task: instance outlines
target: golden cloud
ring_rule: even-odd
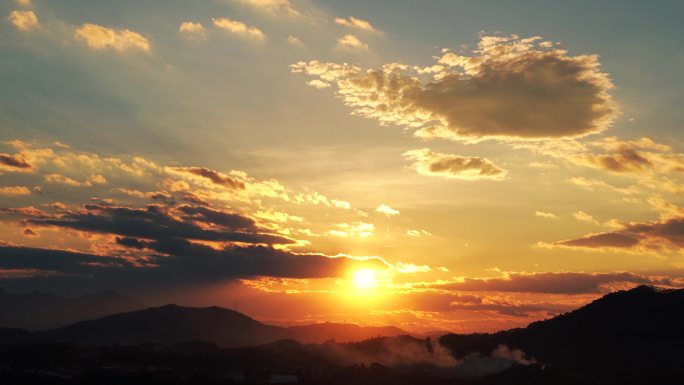
[[[10,12],[9,16],[7,18],[8,21],[18,29],[25,32],[33,30],[39,27],[40,23],[37,17],[33,11],[21,11],[15,10]]]
[[[434,176],[441,176],[449,178],[468,180],[488,179],[493,180],[501,180],[505,178],[507,171],[501,168],[486,158],[476,157],[470,157],[433,152],[428,148],[407,151],[404,155],[406,158],[414,161],[412,167],[419,173],[423,175]]]
[[[241,37],[256,40],[261,41],[265,40],[265,35],[259,28],[251,26],[246,25],[245,23],[227,18],[213,18],[212,20],[214,25],[218,28],[223,29]]]
[[[194,22],[187,21],[181,23],[179,27],[179,33],[180,33],[187,38],[193,38],[204,37],[206,34],[206,30],[202,24]]]
[[[369,46],[365,43],[364,43],[357,37],[351,34],[348,34],[341,37],[337,40],[337,44],[339,48],[354,50],[362,50],[364,51],[369,49]]]
[[[151,47],[150,43],[145,37],[138,33],[127,29],[120,29],[116,30],[95,24],[89,23],[83,23],[74,33],[75,38],[85,41],[88,47],[97,50],[112,49],[119,52],[131,50],[138,50],[146,52],[150,51]]]
[[[364,31],[377,33],[379,32],[371,23],[365,20],[351,16],[347,18],[335,18],[335,23],[342,26],[354,29],[358,29]]]
[[[32,193],[31,192],[27,187],[23,186],[1,186],[0,189],[0,194],[3,195],[29,195]]]
[[[244,5],[252,7],[260,11],[273,14],[282,13],[291,16],[302,16],[302,14],[293,7],[289,0],[234,0],[237,2]]]

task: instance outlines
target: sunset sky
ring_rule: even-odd
[[[262,321],[286,325],[326,321],[398,326],[410,331],[489,331],[519,326],[579,307],[606,292],[642,284],[684,287],[684,111],[681,107],[684,90],[683,2],[679,1],[524,1],[137,0],[0,0],[0,287],[11,292],[41,291],[73,296],[111,288],[150,304],[218,305],[233,308]]]

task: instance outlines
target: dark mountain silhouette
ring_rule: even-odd
[[[684,383],[684,370],[680,364],[684,345],[684,289],[665,289],[649,286],[640,286],[633,289],[612,293],[576,310],[547,320],[535,322],[525,328],[499,332],[494,334],[448,335],[442,337],[439,342],[449,349],[455,357],[463,357],[474,352],[488,354],[502,344],[521,350],[538,361],[572,373],[585,373],[598,381],[585,383],[614,383],[618,376],[624,384],[637,383],[647,383],[643,376],[652,376],[659,373],[664,376],[654,383],[664,384],[665,379],[678,378]]]
[[[291,338],[303,343],[322,343],[330,340],[334,340],[338,342],[346,342],[361,341],[380,336],[396,336],[409,334],[407,332],[393,326],[377,327],[364,327],[353,324],[329,323],[319,323],[310,325],[289,327],[288,329],[291,334]]]
[[[263,324],[241,313],[219,307],[195,308],[172,305],[107,316],[99,319],[79,322],[62,328],[35,333],[34,338],[45,341],[63,341],[94,345],[108,345],[117,343],[130,345],[148,342],[166,344],[173,344],[190,341],[200,341],[212,343],[222,347],[253,346],[274,342],[283,339],[294,339],[304,343],[318,343],[330,340],[345,341],[358,341],[382,335],[393,336],[407,333],[395,327],[362,327],[357,325],[325,323],[287,328]]]
[[[130,345],[149,342],[154,343],[171,344],[189,341],[199,341],[210,342],[224,347],[258,345],[290,337],[287,329],[281,327],[265,325],[240,313],[219,307],[197,308],[183,307],[175,305],[164,306],[107,316],[99,319],[79,322],[62,328],[36,333],[37,337],[43,340],[66,341],[92,345],[104,345],[119,344]]]
[[[58,327],[70,324],[81,320],[90,319],[142,308],[141,304],[134,299],[112,291],[104,291],[69,299],[52,294],[35,292],[22,294],[12,294],[0,289],[0,327],[13,328],[21,328],[31,330],[38,330]]]
[[[325,324],[291,329],[265,325],[239,313],[219,308],[188,308],[172,305],[110,316],[32,335],[17,329],[0,329],[0,342],[7,337],[6,344],[0,343],[0,382],[17,383],[138,383],[143,384],[240,383],[267,384],[274,379],[296,377],[303,384],[374,384],[549,385],[613,385],[679,385],[684,383],[684,368],[681,364],[684,334],[680,325],[684,315],[684,290],[668,290],[643,286],[630,290],[609,294],[577,310],[521,328],[491,334],[445,335],[438,340],[405,336],[381,337],[350,343],[328,341],[322,344],[305,344],[289,339],[296,334],[312,339],[356,328],[345,325]]]

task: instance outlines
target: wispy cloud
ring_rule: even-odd
[[[241,37],[254,40],[261,41],[265,40],[266,36],[259,28],[253,26],[249,26],[241,21],[232,20],[228,18],[212,18],[213,23],[216,27],[230,32],[231,33]]]
[[[357,29],[369,32],[378,33],[379,31],[368,21],[351,16],[347,18],[335,18],[335,23],[342,26],[354,29]]]

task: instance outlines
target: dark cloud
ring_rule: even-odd
[[[33,227],[56,227],[115,236],[115,242],[97,245],[103,255],[60,250],[0,245],[0,269],[36,269],[36,279],[47,280],[44,272],[49,272],[52,280],[70,277],[88,281],[95,279],[117,285],[134,282],[139,287],[205,283],[242,278],[264,277],[293,278],[310,278],[339,277],[350,269],[368,266],[382,269],[389,267],[380,259],[355,259],[347,256],[333,257],[318,253],[301,253],[275,248],[274,245],[293,243],[289,238],[264,232],[254,219],[240,213],[191,204],[169,205],[151,204],[141,208],[124,207],[97,200],[78,210],[63,210],[53,215],[33,208],[4,209],[4,213]]]
[[[593,234],[578,238],[553,243],[560,246],[594,248],[653,249],[671,248],[679,250],[684,248],[684,217],[676,217],[658,221],[654,221],[642,223],[633,223],[626,225],[621,229],[616,231]]]
[[[499,278],[466,278],[462,281],[432,286],[434,288],[457,291],[509,292],[527,293],[562,294],[583,294],[604,292],[604,286],[612,284],[654,284],[670,286],[674,283],[666,279],[647,277],[625,272],[621,273],[599,273],[563,272],[546,272],[531,274],[509,274],[505,277]]]
[[[477,157],[469,157],[456,155],[437,153],[423,147],[423,149],[413,150],[403,153],[406,158],[414,161],[413,168],[421,174],[447,177],[452,178],[472,180],[481,179],[501,179],[505,177],[506,171],[485,158]]]
[[[207,206],[209,205],[209,202],[195,194],[190,192],[186,192],[186,193],[181,194],[180,199],[186,202],[196,204],[196,205]]]
[[[334,257],[313,253],[299,254],[266,246],[252,246],[248,247],[234,246],[218,249],[181,239],[167,239],[156,241],[149,241],[132,238],[117,238],[117,244],[138,252],[137,256],[127,254],[117,257],[53,249],[0,245],[0,270],[35,270],[35,280],[45,280],[45,275],[59,276],[61,280],[84,281],[102,281],[102,288],[113,285],[117,287],[133,285],[143,288],[147,286],[164,287],[173,287],[190,283],[208,283],[241,278],[252,278],[261,276],[287,278],[311,278],[338,277],[351,268],[367,267],[386,268],[385,263],[379,259],[359,260],[344,256]],[[25,281],[30,278],[22,277]]]
[[[330,257],[322,254],[310,253],[300,254],[284,250],[280,250],[267,246],[230,246],[219,249],[182,239],[166,239],[155,241],[147,241],[130,238],[118,238],[116,242],[123,246],[149,250],[169,256],[168,258],[161,258],[157,261],[164,267],[200,273],[207,277],[226,278],[240,278],[261,276],[291,278],[318,278],[339,276],[349,269],[367,265],[378,268],[384,268],[388,267],[379,259],[372,259],[363,261],[346,257]]]
[[[65,250],[4,245],[0,245],[0,269],[38,269],[42,271],[47,271],[64,274],[90,274],[97,269],[132,267],[133,265],[129,260],[122,258],[96,255]]]
[[[71,212],[49,218],[31,218],[26,221],[31,224],[37,226],[51,226],[69,228],[82,231],[150,239],[182,238],[207,241],[276,244],[286,244],[295,243],[292,239],[282,236],[258,232],[254,226],[249,227],[249,231],[235,231],[230,228],[225,228],[227,224],[240,225],[242,229],[248,229],[243,226],[253,223],[251,219],[237,214],[229,214],[198,207],[184,206],[180,209],[195,215],[187,215],[181,218],[174,216],[171,208],[165,206],[152,204],[144,208],[134,208],[96,204],[86,204],[83,211]],[[201,226],[198,222],[210,225],[219,225],[214,227]]]
[[[608,248],[631,248],[637,246],[640,240],[631,235],[614,232],[610,233],[605,233],[591,234],[580,238],[556,242],[555,244],[565,246],[576,247],[599,248],[605,247]]]
[[[537,315],[541,312],[545,317],[549,317],[564,312],[572,310],[576,307],[574,304],[566,304],[546,302],[519,302],[502,299],[472,296],[473,297],[465,297],[461,296],[456,298],[450,305],[451,309],[495,312],[504,315],[515,317],[528,317]]]
[[[29,228],[28,228],[24,230],[23,234],[28,237],[35,237],[39,235],[31,229]]]
[[[189,215],[187,218],[198,220],[209,223],[211,223],[234,230],[243,230],[256,231],[256,225],[254,220],[238,213],[230,213],[213,209],[205,206],[194,206],[184,205],[178,207],[178,210]]]
[[[208,179],[214,184],[233,189],[244,189],[245,185],[243,182],[233,177],[214,170],[202,167],[175,167],[171,169],[178,172],[188,173]]]
[[[10,154],[0,153],[0,169],[12,170],[17,171],[24,171],[31,170],[33,167],[24,157],[18,154]]]

